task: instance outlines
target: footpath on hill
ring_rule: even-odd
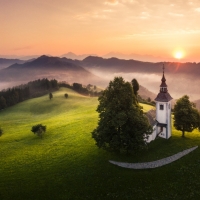
[[[109,162],[113,164],[124,168],[135,169],[145,169],[161,167],[162,166],[173,162],[188,154],[193,151],[197,148],[199,147],[197,146],[190,148],[178,153],[168,157],[158,160],[150,162],[138,163],[130,163],[120,162],[109,160]]]

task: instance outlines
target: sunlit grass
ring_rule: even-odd
[[[192,133],[186,133],[186,138],[181,138],[181,132],[177,131],[173,128],[173,132],[172,137],[168,140],[159,138],[149,144],[148,150],[143,151],[131,156],[114,154],[101,150],[97,148],[94,141],[91,137],[91,131],[96,127],[98,120],[98,113],[95,112],[98,102],[97,98],[91,98],[82,96],[68,89],[61,88],[58,92],[53,93],[53,99],[49,100],[48,95],[42,97],[29,100],[0,112],[0,125],[4,130],[5,134],[0,139],[0,199],[40,199],[121,199],[198,199],[200,195],[199,191],[200,181],[200,150],[198,149],[177,161],[161,168],[146,170],[133,170],[125,169],[112,165],[108,161],[109,159],[113,160],[129,162],[140,162],[151,161],[169,156],[191,147],[200,144],[200,134],[197,130]],[[31,132],[31,126],[40,123],[47,126],[47,130],[42,140]],[[142,105],[146,111],[150,108],[148,105]],[[69,99],[64,97],[65,92],[69,94]]]
[[[145,113],[152,109],[154,109],[156,108],[152,106],[147,104],[140,103],[140,105],[142,108],[144,113]]]

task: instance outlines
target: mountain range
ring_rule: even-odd
[[[74,59],[46,56],[44,55],[34,59],[26,61],[20,60],[4,60],[4,66],[11,64],[10,66],[0,70],[0,75],[1,85],[10,82],[25,82],[41,78],[54,78],[61,81],[65,81],[70,83],[77,82],[84,84],[95,84],[105,88],[115,76],[122,76],[126,81],[130,81],[134,78],[136,78],[140,84],[146,88],[154,94],[158,93],[163,71],[163,64],[165,69],[165,76],[167,81],[169,92],[174,99],[179,98],[185,94],[189,95],[192,100],[200,99],[199,89],[200,81],[199,77],[200,75],[200,63],[189,63],[167,62],[160,62],[154,63],[135,60],[128,60],[116,58],[105,58],[94,56],[89,56],[81,60]]]
[[[22,81],[20,82],[25,82],[41,78],[47,78],[60,80],[64,80],[68,82],[74,82],[87,83],[87,80],[90,80],[91,82],[95,81],[97,83],[102,80],[100,78],[94,75],[82,67],[71,62],[68,62],[68,59],[64,58],[55,57],[51,57],[43,55],[38,58],[31,61],[20,64],[16,63],[8,67],[1,70],[0,71],[0,78],[1,82],[16,82]]]

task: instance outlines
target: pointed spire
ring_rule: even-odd
[[[167,88],[166,81],[164,74],[164,69],[165,71],[164,63],[163,66],[163,76],[162,76],[160,88],[160,92],[165,93],[167,92]]]
[[[161,81],[160,90],[160,91],[155,99],[155,101],[160,102],[169,102],[172,98],[168,92],[166,82],[166,81],[164,72],[165,68],[163,64],[163,73]]]
[[[164,69],[165,71],[164,63],[163,66],[163,75],[161,81],[164,82],[166,81],[164,74]]]

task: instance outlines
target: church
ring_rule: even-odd
[[[148,143],[155,139],[158,136],[163,138],[168,139],[171,137],[171,131],[172,127],[171,122],[171,100],[173,99],[168,92],[165,76],[164,71],[164,65],[163,67],[163,73],[161,81],[160,90],[156,98],[155,97],[156,106],[156,110],[150,110],[150,111],[146,113],[146,115],[150,123],[153,127],[153,131],[152,133],[147,140]]]

